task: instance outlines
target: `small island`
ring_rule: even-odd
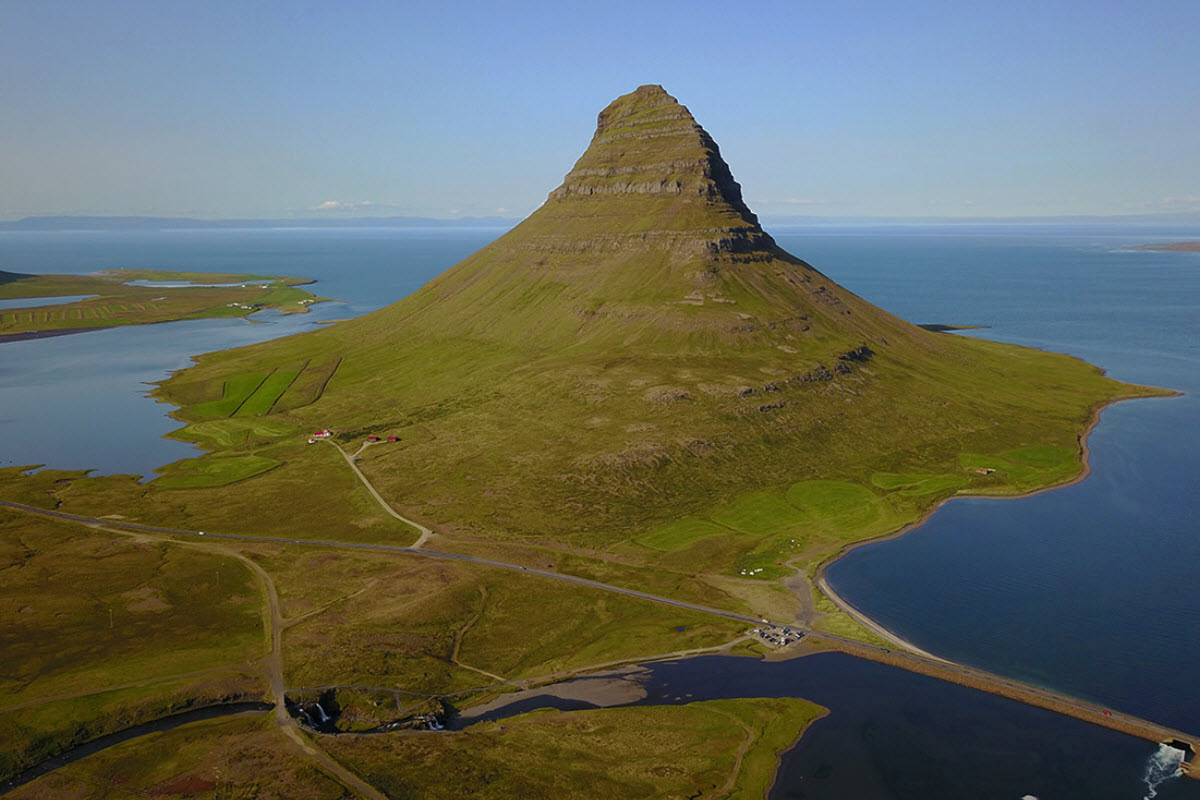
[[[1132,250],[1159,251],[1176,252],[1200,252],[1200,241],[1185,241],[1181,242],[1140,245],[1128,248]]]
[[[0,342],[90,331],[108,327],[207,318],[245,317],[264,309],[274,309],[286,314],[307,312],[310,306],[325,299],[297,287],[312,283],[309,279],[291,277],[118,269],[87,275],[43,275],[0,272]]]

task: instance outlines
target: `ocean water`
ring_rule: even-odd
[[[1139,800],[1148,794],[1147,769],[1159,764],[1159,746],[1050,712],[894,668],[832,653],[775,663],[724,657],[708,657],[649,665],[644,704],[670,704],[731,697],[803,696],[831,710],[830,715],[814,723],[795,748],[783,756],[770,799],[777,800],[1018,800],[1026,796],[1049,800]],[[1200,798],[1200,782],[1166,777],[1172,773],[1160,769],[1152,781],[1159,800]]]
[[[911,321],[988,325],[978,335],[1079,355],[1121,379],[1188,391],[1182,399],[1129,402],[1107,410],[1091,439],[1093,476],[1076,487],[1020,500],[956,500],[945,506],[925,527],[900,539],[861,548],[829,569],[829,580],[850,602],[927,650],[1200,733],[1200,710],[1193,672],[1200,659],[1200,584],[1193,578],[1200,553],[1200,403],[1200,255],[1125,251],[1127,244],[1200,238],[1197,229],[958,227],[773,230],[779,243],[861,296]],[[145,397],[149,384],[186,365],[191,355],[307,330],[317,321],[359,315],[399,298],[500,234],[500,230],[370,230],[0,233],[0,270],[69,273],[122,267],[316,277],[315,292],[342,302],[318,305],[309,316],[257,315],[263,323],[209,320],[130,328],[0,345],[0,462],[152,475],[155,467],[194,453],[189,445],[160,438],[175,426],[165,407]],[[1140,777],[1156,763],[1154,746],[1052,716],[1030,718],[970,691],[926,679],[912,685],[873,665],[839,666],[820,680],[789,667],[729,659],[735,668],[698,660],[674,674],[699,685],[713,675],[747,695],[770,691],[805,696],[821,691],[835,708],[787,758],[774,797],[1144,797],[1149,790]],[[1093,752],[1098,775],[1120,772],[1107,783],[1083,782],[1066,764]],[[1199,797],[1200,782],[1169,780],[1157,787],[1159,797]],[[687,697],[677,681],[656,696]],[[1026,778],[1041,774],[1048,782],[1042,794]],[[1008,761],[984,758],[1004,750]]]
[[[1024,235],[894,238],[886,243],[892,257],[921,270],[901,281],[894,273],[874,282],[864,274],[845,282],[873,299],[899,282],[883,304],[913,320],[990,325],[989,329],[972,334],[1078,355],[1120,379],[1185,391],[1184,398],[1134,401],[1108,408],[1090,439],[1092,475],[1079,485],[1021,500],[955,499],[920,529],[898,539],[859,548],[829,568],[828,581],[845,600],[920,647],[943,656],[1059,690],[1194,733],[1200,733],[1200,700],[1189,665],[1200,664],[1200,583],[1194,576],[1200,557],[1200,269],[1200,256],[1184,253],[1129,252],[1118,248],[1139,241],[1139,232],[1060,231],[1046,236]]]
[[[152,384],[189,365],[192,355],[250,344],[311,329],[321,321],[349,318],[372,311],[419,288],[427,280],[502,234],[501,229],[373,229],[351,230],[290,229],[138,232],[0,232],[0,271],[76,275],[119,268],[295,276],[315,279],[310,291],[339,301],[314,305],[309,313],[286,316],[267,310],[249,320],[197,320],[146,326],[129,326],[81,334],[0,344],[0,466],[44,464],[59,469],[94,469],[96,474],[138,474],[152,479],[156,467],[198,454],[190,444],[161,438],[181,425],[167,416],[172,408],[147,397]]]
[[[38,306],[48,306],[68,304],[95,297],[97,295],[64,295],[48,297],[29,297],[0,300],[0,311],[33,307]]]
[[[1183,752],[1006,699],[839,653],[824,653],[778,663],[743,657],[707,656],[647,664],[631,676],[645,688],[645,696],[629,705],[669,705],[728,698],[801,696],[830,710],[827,716],[814,722],[795,747],[782,755],[770,800],[1019,800],[1030,797],[1048,800],[1119,800],[1200,798],[1200,782],[1179,779]],[[547,707],[570,710],[594,707],[586,701],[543,696],[529,698],[481,717],[492,722]]]

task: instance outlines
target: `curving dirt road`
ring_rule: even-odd
[[[233,549],[209,541],[202,542],[176,542],[181,545],[219,553],[244,563],[262,582],[267,602],[264,611],[264,627],[269,643],[269,653],[266,659],[274,708],[273,714],[276,725],[287,740],[304,756],[315,762],[344,786],[364,798],[371,800],[388,800],[385,796],[311,743],[286,709],[286,686],[283,675],[282,634],[285,624],[276,587],[270,574],[251,558]],[[102,527],[112,530],[115,526],[107,525]],[[114,531],[128,535],[127,531]],[[145,536],[139,533],[133,536]]]
[[[1174,738],[1198,744],[1200,736],[1179,731],[1127,714],[1103,708],[1054,691],[1039,688],[927,654],[885,648],[830,634],[810,632],[807,641],[821,641],[842,652],[950,681],[1087,721],[1156,742]],[[723,617],[756,625],[763,621],[754,617],[677,600],[561,573],[456,553],[387,545],[208,533],[81,516],[0,500],[0,506],[21,512],[79,523],[92,527],[220,540],[292,544],[324,548],[364,550],[399,553],[421,557],[451,560],[522,572],[643,599],[657,603]],[[272,610],[272,653],[277,652],[279,625],[277,597]],[[268,576],[255,564],[253,568],[268,581],[274,596]],[[293,730],[292,737],[302,737],[295,727],[284,730]],[[282,692],[282,675],[280,671],[278,687]],[[794,622],[776,624],[796,627]],[[287,713],[277,708],[277,715]]]
[[[411,545],[411,549],[421,549],[434,534],[434,531],[400,514],[388,504],[358,467],[354,460],[357,456],[373,443],[365,443],[352,455],[348,454],[331,439],[322,440],[333,446],[383,509],[390,515],[416,529],[420,532],[418,539]]]

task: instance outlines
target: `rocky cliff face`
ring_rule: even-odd
[[[776,247],[742,198],[741,189],[711,136],[697,123],[689,111],[659,85],[645,85],[613,102],[599,114],[596,132],[586,152],[537,214],[568,230],[543,242],[543,246],[577,248],[581,239],[605,247],[605,240],[626,233],[639,242],[656,241],[697,255],[725,253],[748,254]],[[607,229],[600,237],[580,236],[580,222],[602,220]]]
[[[565,179],[563,184],[549,195],[551,203],[602,194],[639,194],[691,197],[705,203],[726,205],[740,216],[746,227],[760,231],[757,219],[743,201],[740,188],[710,135],[695,121],[690,112],[660,86],[646,85],[612,103],[599,115],[596,132],[588,149]]]

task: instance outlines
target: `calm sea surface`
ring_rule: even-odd
[[[499,236],[501,229],[379,230],[290,229],[140,232],[0,232],[0,271],[71,274],[121,268],[298,276],[317,280],[311,292],[340,301],[315,305],[310,313],[285,316],[271,311],[253,315],[256,321],[198,320],[147,326],[135,326],[0,345],[0,465],[44,465],[67,469],[95,469],[98,474],[133,473],[152,478],[156,467],[197,454],[192,445],[160,437],[181,426],[167,416],[171,408],[148,398],[149,383],[163,380],[170,371],[187,367],[192,355],[249,344],[310,329],[320,321],[351,318],[376,309],[416,290],[427,280]]]
[[[920,529],[900,539],[860,548],[828,569],[830,584],[850,603],[919,646],[940,655],[1055,688],[1200,735],[1200,696],[1193,669],[1200,661],[1200,401],[1200,255],[1121,251],[1131,234],[1090,231],[1048,235],[964,236],[941,240],[918,237],[855,245],[871,271],[836,276],[873,299],[886,291],[888,260],[918,270],[880,302],[908,319],[990,325],[977,335],[1075,354],[1106,369],[1116,378],[1182,390],[1185,398],[1128,402],[1108,409],[1090,440],[1093,475],[1077,486],[1020,500],[962,499],[951,501]],[[835,247],[824,242],[804,252]]]
[[[1200,238],[1200,230],[1014,227],[786,229],[773,231],[779,243],[860,295],[911,321],[989,325],[977,335],[1079,355],[1120,379],[1181,389],[1185,398],[1125,403],[1107,410],[1091,439],[1093,476],[1078,486],[1021,500],[955,499],[921,529],[900,539],[861,548],[829,569],[829,580],[844,598],[904,637],[935,653],[1099,702],[1200,734],[1200,694],[1194,684],[1200,658],[1200,491],[1200,255],[1121,251],[1127,244]],[[0,233],[0,270],[72,274],[120,267],[292,275],[318,279],[314,292],[341,300],[292,317],[260,313],[261,323],[211,320],[138,327],[0,345],[0,462],[152,475],[155,467],[195,453],[189,445],[160,438],[178,425],[146,393],[150,383],[189,363],[189,356],[309,329],[319,320],[357,316],[399,298],[502,233],[498,230],[370,230]],[[834,709],[786,759],[775,797],[1130,797],[1145,796],[1142,773],[1154,754],[1154,746],[961,689],[851,660],[796,667],[734,659],[655,669],[653,699],[730,693],[808,695]],[[1159,797],[1200,797],[1200,782],[1175,780],[1158,786]]]

